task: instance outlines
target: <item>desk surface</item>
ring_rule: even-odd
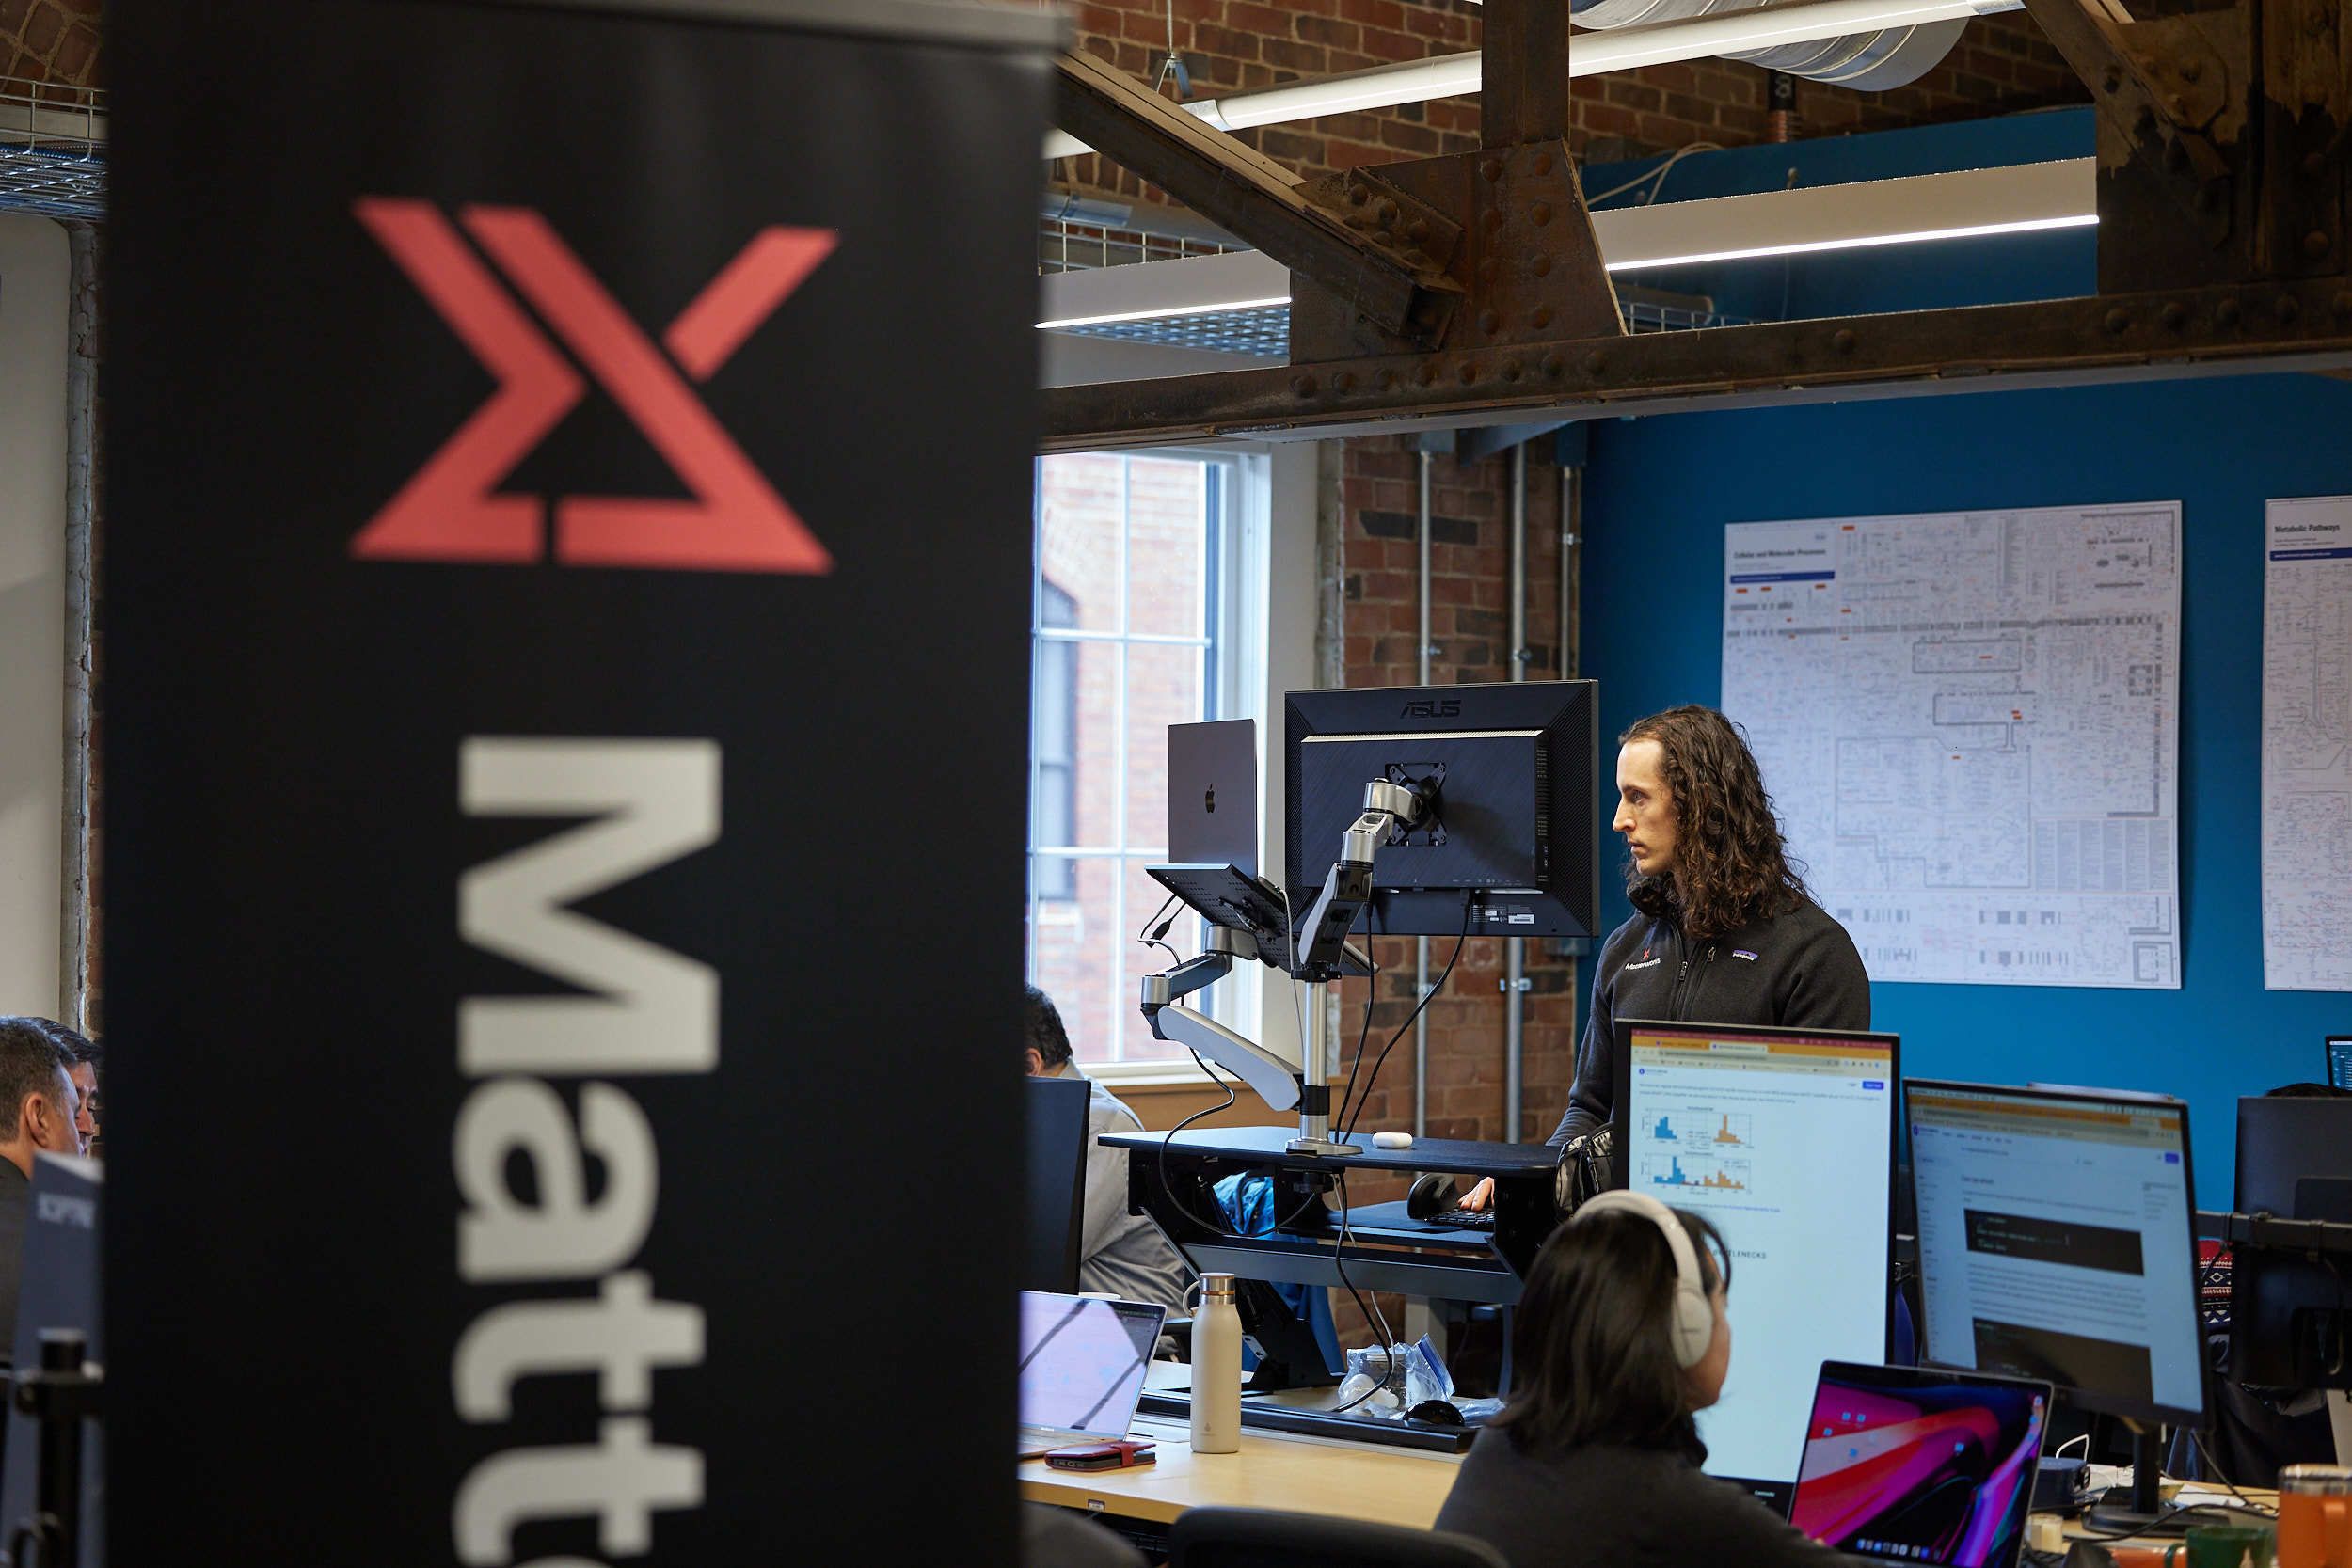
[[[1456,1456],[1296,1439],[1245,1430],[1237,1453],[1196,1456],[1190,1451],[1184,1424],[1145,1417],[1137,1421],[1134,1435],[1157,1441],[1157,1464],[1120,1470],[1090,1472],[1055,1470],[1037,1459],[1019,1464],[1021,1495],[1028,1499],[1165,1524],[1194,1506],[1243,1506],[1327,1514],[1415,1528],[1431,1527],[1453,1483],[1459,1461]]]
[[[1512,1144],[1425,1138],[1407,1148],[1387,1149],[1372,1147],[1372,1129],[1359,1129],[1354,1138],[1362,1152],[1343,1158],[1289,1153],[1286,1145],[1299,1134],[1295,1123],[1285,1126],[1203,1128],[1168,1135],[1156,1132],[1103,1134],[1099,1141],[1108,1145],[1149,1150],[1165,1147],[1192,1153],[1321,1168],[1375,1169],[1395,1171],[1442,1171],[1457,1175],[1512,1177],[1549,1177],[1557,1166],[1560,1149],[1547,1144]]]

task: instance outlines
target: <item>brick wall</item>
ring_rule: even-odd
[[[1175,48],[1188,65],[1194,97],[1212,97],[1401,61],[1472,51],[1480,41],[1479,7],[1465,0],[1173,0]],[[1975,19],[1943,64],[1912,86],[1877,95],[1801,82],[1796,102],[1803,134],[1822,135],[1966,119],[2088,100],[2086,92],[2023,11]],[[1766,139],[1765,75],[1756,67],[1702,59],[1581,79],[1574,84],[1571,142],[1579,154],[1605,162],[1710,140],[1729,147]],[[1471,150],[1478,140],[1478,99],[1468,96],[1241,132],[1241,139],[1304,175]],[[1152,79],[1168,51],[1169,0],[1086,0],[1074,8],[1079,47],[1142,79]],[[1055,176],[1133,194],[1158,195],[1105,159],[1066,159]]]
[[[0,76],[87,87],[99,84],[101,0],[0,0]]]

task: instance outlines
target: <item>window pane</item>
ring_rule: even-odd
[[[1057,624],[1106,632],[1119,630],[1120,550],[1125,511],[1123,491],[1126,460],[1115,456],[1068,455],[1043,458],[1039,465],[1040,570],[1045,580],[1066,596],[1065,619]]]
[[[1120,756],[1119,722],[1121,646],[1114,642],[1084,641],[1047,646],[1041,652],[1049,658],[1057,654],[1073,667],[1074,705],[1069,733],[1072,738],[1071,768],[1072,835],[1064,844],[1095,848],[1111,848],[1119,846],[1118,791]],[[1050,847],[1053,841],[1041,839],[1041,847]]]
[[[1165,848],[1168,815],[1167,778],[1167,729],[1169,724],[1193,722],[1203,717],[1200,651],[1192,647],[1134,643],[1128,647],[1127,707],[1128,764],[1127,799],[1128,848]]]
[[[1147,857],[1131,857],[1127,863],[1127,917],[1120,946],[1124,972],[1120,994],[1125,1005],[1117,1026],[1125,1062],[1174,1059],[1191,1066],[1184,1047],[1155,1038],[1139,1012],[1139,990],[1141,978],[1172,968],[1177,960],[1162,948],[1148,946],[1135,940],[1146,922],[1168,895],[1167,890],[1146,874],[1144,867],[1155,862]],[[1153,927],[1169,914],[1180,914],[1165,939],[1188,958],[1200,950],[1193,944],[1200,922],[1178,906],[1152,921]],[[1210,1001],[1230,988],[1230,981],[1221,982],[1186,999],[1184,1005],[1216,1017]]]
[[[1204,549],[1208,465],[1198,461],[1136,459],[1130,462],[1128,483],[1129,630],[1135,633],[1201,636],[1204,629]]]
[[[1113,861],[1100,856],[1066,862],[1074,896],[1063,901],[1033,904],[1029,945],[1029,979],[1054,1000],[1070,1035],[1075,1057],[1082,1062],[1108,1061],[1113,1045],[1106,1003],[1117,938],[1112,916],[1116,891]]]

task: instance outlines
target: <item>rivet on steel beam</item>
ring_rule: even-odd
[[[1532,314],[1531,320],[1534,326],[1540,329],[1549,325],[1552,318],[1552,312],[1549,305],[1538,305]]]
[[[1850,329],[1840,329],[1835,333],[1832,340],[1832,344],[1836,351],[1842,355],[1851,354],[1855,349],[1857,342],[1856,335]]]
[[[2130,316],[2128,311],[2119,307],[2110,309],[2104,317],[2103,324],[2105,330],[2111,335],[2122,333],[2130,325]]]
[[[1483,282],[1491,284],[1499,277],[1501,267],[1500,259],[1489,255],[1479,263],[1478,276]]]
[[[1502,172],[1502,164],[1500,158],[1489,157],[1481,163],[1481,175],[1490,182],[1499,181]]]
[[[1548,353],[1540,362],[1540,369],[1547,378],[1556,379],[1564,373],[1565,363],[1561,356],[1556,353]],[[2352,294],[2338,297],[2352,304]]]
[[[1392,249],[1396,248],[1400,243],[1398,237],[1392,230],[1384,229],[1373,237],[1378,245]]]
[[[1376,388],[1382,391],[1391,390],[1396,384],[1396,374],[1392,369],[1383,368],[1375,373],[1375,382]]]
[[[1534,223],[1539,227],[1546,225],[1549,222],[1553,214],[1549,202],[1538,201],[1530,209],[1530,215]]]
[[[1533,172],[1538,176],[1547,176],[1551,172],[1553,162],[1551,153],[1547,150],[1538,150],[1532,160]]]
[[[2120,89],[2122,79],[2121,71],[2114,67],[2109,67],[2104,76],[2102,86],[2105,92],[2112,94]]]
[[[1424,387],[1432,385],[1437,378],[1438,372],[1436,361],[1425,361],[1416,369],[1415,376],[1418,383]]]
[[[1354,377],[1351,372],[1342,371],[1334,374],[1332,385],[1334,392],[1344,394],[1354,389]]]
[[[1553,258],[1548,254],[1538,254],[1533,261],[1531,269],[1535,277],[1547,277],[1553,267]]]
[[[1456,369],[1457,378],[1464,386],[1472,383],[1477,377],[1477,368],[1474,361],[1466,358],[1458,362]]]
[[[2330,237],[2324,231],[2315,230],[2306,234],[2301,244],[2306,256],[2315,260],[2327,255],[2331,246]]]
[[[1368,188],[1360,184],[1350,184],[1346,191],[1346,199],[1352,205],[1360,207],[1366,204],[1370,196]]]
[[[1426,218],[1416,216],[1407,227],[1406,231],[1409,238],[1417,244],[1424,244],[1431,238],[1432,229]]]
[[[1393,199],[1383,198],[1375,209],[1379,222],[1384,227],[1394,227],[1402,214],[1402,210]]]
[[[1301,375],[1295,378],[1292,383],[1293,393],[1301,398],[1312,398],[1318,389],[1315,378],[1311,375]]]
[[[1501,229],[1503,222],[1502,214],[1498,210],[1489,207],[1482,215],[1482,226],[1491,233]]]
[[[1492,335],[1500,325],[1501,320],[1498,312],[1490,309],[1481,312],[1477,323],[1482,333]]]
[[[2185,310],[2180,303],[2169,301],[2161,309],[2159,313],[2161,322],[2168,329],[2178,330],[2183,326],[2185,319]]]
[[[1606,368],[1606,356],[1598,351],[1594,351],[1586,356],[1583,362],[1583,368],[1587,374],[1597,375]]]
[[[1524,372],[1520,360],[1515,358],[1504,361],[1501,372],[1505,382],[1517,382]]]
[[[2282,323],[2291,322],[2299,316],[2301,307],[2299,298],[2292,293],[2282,293],[2275,300],[2273,308],[2277,319]]]
[[[2233,297],[2226,297],[2217,302],[2215,312],[2217,322],[2223,326],[2232,326],[2238,323],[2242,310],[2239,301]]]

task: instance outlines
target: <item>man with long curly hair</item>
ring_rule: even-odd
[[[1612,825],[1629,847],[1628,891],[1636,914],[1609,936],[1601,951],[1568,1106],[1549,1142],[1560,1144],[1608,1124],[1614,1111],[1617,1020],[1633,1019],[1867,1030],[1871,1014],[1867,976],[1852,940],[1816,902],[1788,861],[1758,766],[1739,729],[1716,709],[1684,705],[1640,720],[1621,734],[1616,773],[1619,804]],[[1463,1207],[1481,1207],[1489,1192],[1484,1181],[1462,1199]]]

